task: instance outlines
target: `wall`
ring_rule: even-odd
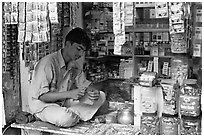
[[[21,93],[22,105],[22,109],[23,111],[27,111],[29,112],[27,97],[28,95],[30,85],[28,81],[29,79],[29,68],[27,67],[25,67],[25,63],[23,59],[22,61],[22,54],[23,48],[21,44],[20,51],[20,75],[21,81],[20,79],[21,87]]]

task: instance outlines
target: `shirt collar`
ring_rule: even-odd
[[[61,51],[63,50],[60,49],[57,54],[59,60],[60,68],[66,67],[65,64],[65,62],[62,56],[62,52]]]
[[[65,62],[62,55],[62,49],[60,49],[57,54],[58,54],[58,56],[60,67],[61,68],[65,67],[67,69],[65,70],[69,70],[68,71],[72,68],[71,63],[68,63],[67,67],[65,64]]]

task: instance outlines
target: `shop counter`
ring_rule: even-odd
[[[126,125],[111,123],[110,124],[98,123],[82,122],[77,125],[73,127],[67,128],[63,128],[57,127],[51,124],[44,122],[40,121],[36,121],[32,123],[22,124],[13,123],[11,126],[11,127],[18,128],[25,130],[27,130],[26,134],[32,134],[32,132],[27,132],[30,131],[37,131],[34,133],[38,132],[42,134],[42,133],[53,134],[80,135],[138,135],[139,133],[139,128],[134,127],[134,125]]]

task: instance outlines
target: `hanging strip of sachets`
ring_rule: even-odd
[[[18,22],[18,2],[5,2],[4,5],[4,11],[5,13],[4,14],[5,24],[17,24]]]
[[[16,5],[19,5],[18,12],[19,10],[19,19],[18,17],[19,23],[18,31],[19,33],[18,38],[18,42],[29,42],[34,43],[49,42],[50,40],[50,35],[49,30],[50,32],[49,23],[49,19],[50,21],[52,23],[58,23],[57,4],[58,3],[52,2],[49,3],[45,2],[20,2]],[[49,14],[49,18],[48,17],[48,12]]]
[[[113,5],[113,31],[115,36],[114,49],[114,54],[119,55],[121,55],[121,50],[122,46],[125,42],[125,13],[124,2],[114,2]]]
[[[26,3],[26,37],[25,41],[29,41],[34,43],[47,42],[48,42],[48,37],[47,32],[48,34],[48,30],[47,11],[47,3],[40,2],[42,3],[34,2],[30,2]]]
[[[70,18],[71,16],[70,23],[71,28],[72,27],[76,27],[77,25],[77,11],[79,7],[78,2],[71,2],[70,5]]]
[[[170,2],[169,5],[169,26],[171,42],[171,49],[172,53],[186,53],[187,51],[187,45],[185,37],[185,26],[184,22],[185,18],[184,11],[184,3],[182,2]]]
[[[18,33],[18,42],[24,42],[25,38],[25,30],[26,32],[25,28],[26,24],[25,19],[26,18],[25,15],[25,9],[26,3],[24,2],[19,2],[19,18]]]
[[[133,26],[133,2],[125,2],[125,26]]]
[[[64,8],[67,6],[64,6],[68,4],[63,2],[58,2],[57,5],[58,21],[60,23],[51,23],[51,27],[52,29],[50,30],[51,38],[50,45],[51,43],[51,52],[53,52],[57,51],[57,50],[62,48],[63,45],[62,44],[63,31],[64,23],[64,16],[65,12],[70,11]]]
[[[5,73],[9,74],[10,78],[13,79],[17,80],[18,67],[16,67],[18,63],[18,51],[19,49],[17,41],[17,37],[18,33],[17,28],[17,18],[16,13],[18,16],[18,4],[14,2],[5,2],[4,1],[3,6],[2,14],[4,18],[2,18],[2,70],[3,74]]]
[[[55,2],[49,2],[48,5],[49,12],[49,16],[51,23],[58,23],[58,19],[57,8],[57,3]]]

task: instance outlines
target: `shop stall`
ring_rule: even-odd
[[[11,127],[21,129],[21,134],[44,134],[96,135],[198,135],[202,134],[202,34],[202,2],[2,2],[2,16],[2,87],[4,122],[2,129],[6,132],[7,127]],[[91,40],[91,49],[85,52],[83,70],[87,79],[97,86],[106,96],[106,101],[94,117],[90,120],[85,122],[81,121],[76,126],[68,128],[61,128],[39,120],[31,120],[28,122],[20,123],[16,120],[16,116],[21,112],[30,112],[27,98],[35,66],[41,58],[57,51],[63,47],[66,34],[74,27],[82,27],[87,33]]]

